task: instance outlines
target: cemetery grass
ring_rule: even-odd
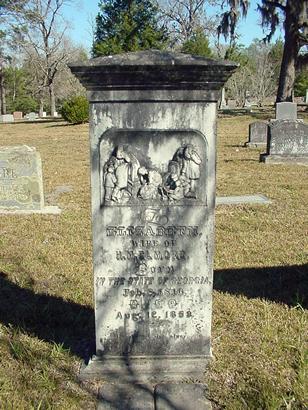
[[[308,296],[307,275],[308,243],[307,236],[308,168],[303,166],[265,165],[258,162],[261,149],[247,149],[242,146],[248,138],[248,124],[255,119],[247,116],[232,118],[220,118],[218,125],[217,193],[221,196],[263,193],[273,201],[268,205],[218,206],[216,212],[215,290],[213,297],[213,361],[203,380],[209,385],[209,396],[215,409],[303,409],[307,407],[307,315]],[[42,156],[45,197],[47,205],[59,205],[63,211],[60,216],[0,216],[0,409],[94,409],[96,401],[96,383],[79,383],[77,376],[81,361],[92,353],[94,332],[90,208],[88,125],[69,126],[58,122],[54,123],[0,125],[0,145],[34,145]]]

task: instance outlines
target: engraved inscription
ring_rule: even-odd
[[[1,167],[0,168],[0,178],[6,179],[10,179],[9,180],[17,178],[17,176],[15,170],[11,168]]]
[[[190,237],[192,238],[203,235],[198,232],[198,226],[189,226],[173,225],[165,227],[163,226],[153,226],[147,225],[145,226],[141,225],[139,226],[107,226],[106,231],[107,237],[112,237],[110,236],[119,237],[133,236],[136,237],[145,237],[149,236],[160,237]]]

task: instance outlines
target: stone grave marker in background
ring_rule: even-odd
[[[12,212],[17,213],[58,213],[61,211],[56,207],[44,207],[43,183],[42,176],[42,168],[40,155],[35,148],[26,146],[12,146],[6,147],[0,146],[0,213],[8,213]]]
[[[228,107],[226,102],[225,93],[225,88],[223,87],[221,91],[221,96],[219,108],[222,109],[227,109]]]
[[[230,99],[228,99],[228,107],[231,109],[237,108],[236,100]]]
[[[13,123],[14,121],[14,116],[11,114],[3,114],[5,115],[0,115],[0,123]]]
[[[292,102],[279,102],[281,103],[276,103],[276,120],[296,120],[297,118],[297,104]]]
[[[17,120],[23,119],[23,112],[19,111],[15,111],[17,112],[13,112],[14,119]]]
[[[247,91],[246,90],[245,97],[244,107],[247,108],[251,107],[252,103],[251,105],[250,97],[250,93],[251,92]]]
[[[268,123],[258,121],[254,122],[249,124],[249,140],[247,141],[245,145],[249,147],[256,147],[263,146],[267,144],[268,127]]]
[[[261,155],[260,160],[267,163],[277,163],[292,162],[300,164],[308,164],[308,125],[299,120],[281,120],[272,122],[269,125],[269,133],[266,154]]]
[[[119,396],[120,384],[126,383],[126,391],[121,387],[122,394],[135,398],[135,408],[154,408],[154,399],[157,409],[172,408],[173,395],[178,391],[190,398],[186,403],[200,399],[199,409],[208,409],[211,404],[203,398],[204,386],[193,389],[188,383],[174,386],[161,384],[167,381],[176,383],[186,378],[201,378],[211,356],[212,275],[215,192],[216,124],[217,102],[220,96],[220,89],[235,69],[235,64],[182,54],[154,51],[145,51],[136,53],[96,58],[86,62],[71,65],[71,69],[87,90],[90,103],[90,123],[92,210],[96,331],[96,355],[82,371],[81,378],[99,377],[117,385],[104,384],[100,391],[101,405],[115,403]],[[135,390],[140,384],[149,383],[149,389],[139,388],[139,394],[131,394],[129,383]]]
[[[38,118],[38,114],[34,112],[29,112],[31,113],[27,114],[27,119],[30,121],[34,121]]]

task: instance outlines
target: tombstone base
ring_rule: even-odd
[[[171,410],[175,409],[180,410],[211,410],[212,406],[210,401],[206,399],[205,394],[206,390],[206,386],[202,384],[197,383],[193,384],[186,383],[176,384],[171,383],[169,384],[160,384],[155,387],[154,395],[155,399],[155,410]]]
[[[308,165],[308,155],[303,156],[287,155],[275,155],[261,154],[260,157],[260,162],[263,162],[269,164],[278,164],[291,163],[299,165]]]
[[[245,147],[250,148],[262,148],[266,146],[267,145],[266,142],[246,142],[245,145]]]
[[[168,356],[160,357],[137,357],[119,358],[115,357],[105,358],[101,358],[94,356],[90,361],[88,365],[81,368],[79,375],[80,380],[97,379],[127,383],[162,383],[165,381],[180,381],[187,378],[191,378],[201,380],[203,379],[205,370],[211,360],[211,356],[175,357]]]
[[[154,386],[150,385],[126,384],[112,384],[106,383],[99,389],[97,410],[124,410],[128,409],[133,410],[154,410]]]
[[[107,383],[98,389],[98,401],[97,410],[128,410],[175,410],[211,410],[212,406],[210,401],[206,399],[206,385],[199,383],[173,383],[159,384],[155,386],[152,384],[113,384]]]

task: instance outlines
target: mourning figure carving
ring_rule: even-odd
[[[109,205],[122,204],[128,203],[132,199],[136,199],[137,201],[160,200],[172,203],[184,199],[197,199],[198,181],[200,178],[200,166],[202,160],[196,148],[191,144],[187,144],[177,149],[173,157],[169,162],[167,166],[167,172],[162,172],[156,169],[152,169],[145,166],[141,166],[136,156],[121,145],[117,146],[103,168],[104,202]]]

